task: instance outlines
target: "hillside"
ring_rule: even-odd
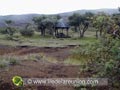
[[[5,26],[4,21],[6,20],[10,20],[14,21],[15,26],[21,26],[21,25],[32,21],[32,18],[35,17],[39,16],[41,14],[25,14],[21,15],[12,15],[0,16],[0,27],[4,27]]]
[[[118,9],[99,9],[89,10],[83,9],[81,10],[74,11],[70,12],[62,13],[59,15],[65,16],[69,16],[73,14],[74,13],[85,14],[86,12],[90,12],[96,14],[100,12],[103,12],[107,14],[111,14],[110,15],[115,13],[119,13]]]
[[[31,22],[33,17],[36,17],[42,15],[40,14],[24,14],[22,15],[12,15],[0,16],[0,27],[4,27],[5,26],[4,21],[6,20],[10,20],[14,21],[16,27],[17,26],[22,26],[26,23]],[[101,12],[105,12],[107,14],[111,14],[118,13],[118,10],[116,9],[98,9],[94,10],[80,10],[68,12],[63,13],[59,13],[59,15],[61,15],[63,17],[67,17],[73,14],[74,13],[78,13],[83,14],[87,12],[91,12],[97,14],[95,13]]]

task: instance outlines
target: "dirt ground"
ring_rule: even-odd
[[[23,60],[20,64],[12,66],[8,66],[10,67],[6,70],[1,70],[0,73],[0,90],[75,90],[74,87],[66,86],[61,87],[59,86],[55,87],[51,86],[27,86],[23,88],[25,89],[20,89],[17,87],[13,85],[11,81],[12,77],[17,75],[26,78],[69,78],[86,77],[86,74],[82,73],[83,74],[79,74],[80,66],[70,65],[66,65],[63,63],[66,58],[69,57],[70,53],[70,50],[74,48],[75,46],[57,47],[36,47],[24,46],[20,46],[14,47],[1,45],[0,48],[0,55],[16,55],[20,56],[29,54],[34,53],[43,53],[48,57],[54,57],[58,61],[57,63],[53,63],[48,61],[41,60],[41,59],[36,61],[32,60]]]
[[[58,59],[58,63],[53,63],[46,61],[40,60],[36,61],[28,60],[23,60],[20,64],[12,66],[9,67],[8,70],[2,70],[0,73],[1,82],[0,90],[17,90],[18,88],[13,85],[11,81],[12,77],[17,75],[25,78],[67,78],[78,77],[78,74],[79,70],[78,66],[64,65],[63,62],[69,55],[70,54],[69,51],[70,49],[74,48],[74,46],[60,47],[36,47],[20,46],[16,47],[4,46],[0,46],[0,55],[18,55],[20,56],[29,54],[34,53],[42,53],[46,54],[47,57],[52,57],[56,58],[57,61]],[[27,86],[29,87],[25,87],[25,90],[66,90],[64,89],[70,90],[74,90],[74,88],[72,87],[54,87],[48,86],[50,87],[38,86],[33,87]]]

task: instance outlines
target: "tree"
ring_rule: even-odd
[[[6,32],[9,36],[10,39],[12,39],[13,35],[15,32],[15,28],[14,28],[10,25],[14,22],[11,20],[5,20],[6,26]]]
[[[116,37],[120,38],[120,14],[114,14],[112,15],[112,19],[114,22],[114,29],[115,29],[113,33],[114,33],[114,37]]]
[[[33,18],[33,20],[38,27],[38,28],[41,32],[41,35],[44,36],[45,36],[45,33],[47,29],[50,35],[54,35],[54,32],[55,26],[57,22],[57,21],[60,17],[58,15],[56,16],[45,16],[37,17]]]
[[[28,23],[25,27],[25,29],[20,30],[21,35],[25,36],[29,36],[29,37],[33,35],[34,33],[34,29],[30,23]]]
[[[74,27],[75,31],[76,33],[77,31],[78,26],[79,28],[79,14],[75,13],[73,15],[69,17],[69,24]]]
[[[90,19],[94,16],[94,14],[90,12],[87,12],[83,15]]]
[[[99,31],[99,35],[100,37],[107,33],[108,28],[112,23],[113,22],[109,16],[105,15],[101,14],[103,15],[96,15],[93,20],[93,25],[96,29],[97,27],[96,36],[98,39],[98,33]]]
[[[39,17],[34,17],[33,20],[36,25],[37,25],[38,29],[41,33],[42,36],[45,36],[45,26],[43,22],[43,21],[46,17],[44,15]]]
[[[80,36],[81,38],[85,36],[84,35],[85,32],[88,28],[89,24],[89,20],[86,16],[77,14],[78,13],[74,13],[73,15],[69,17],[69,24],[75,28],[75,31],[79,30]]]
[[[49,17],[44,20],[43,21],[43,22],[46,27],[46,29],[47,29],[49,34],[53,36],[54,35],[54,31],[55,27],[56,19],[51,17]]]

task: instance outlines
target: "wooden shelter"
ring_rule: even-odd
[[[59,38],[62,38],[69,37],[68,31],[69,29],[69,25],[66,21],[65,23],[65,20],[61,19],[59,20],[58,20],[57,24],[55,26],[55,36]],[[66,34],[64,34],[64,30],[66,30]]]

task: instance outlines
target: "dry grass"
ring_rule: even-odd
[[[57,60],[56,59],[52,57],[48,57],[43,53],[38,53],[36,54],[30,54],[19,56],[21,55],[17,56],[13,55],[15,56],[12,55],[4,55],[0,56],[0,68],[2,68],[6,67],[10,65],[14,65],[21,64],[19,63],[25,60],[34,60],[32,61],[42,60],[53,63],[57,63]]]

